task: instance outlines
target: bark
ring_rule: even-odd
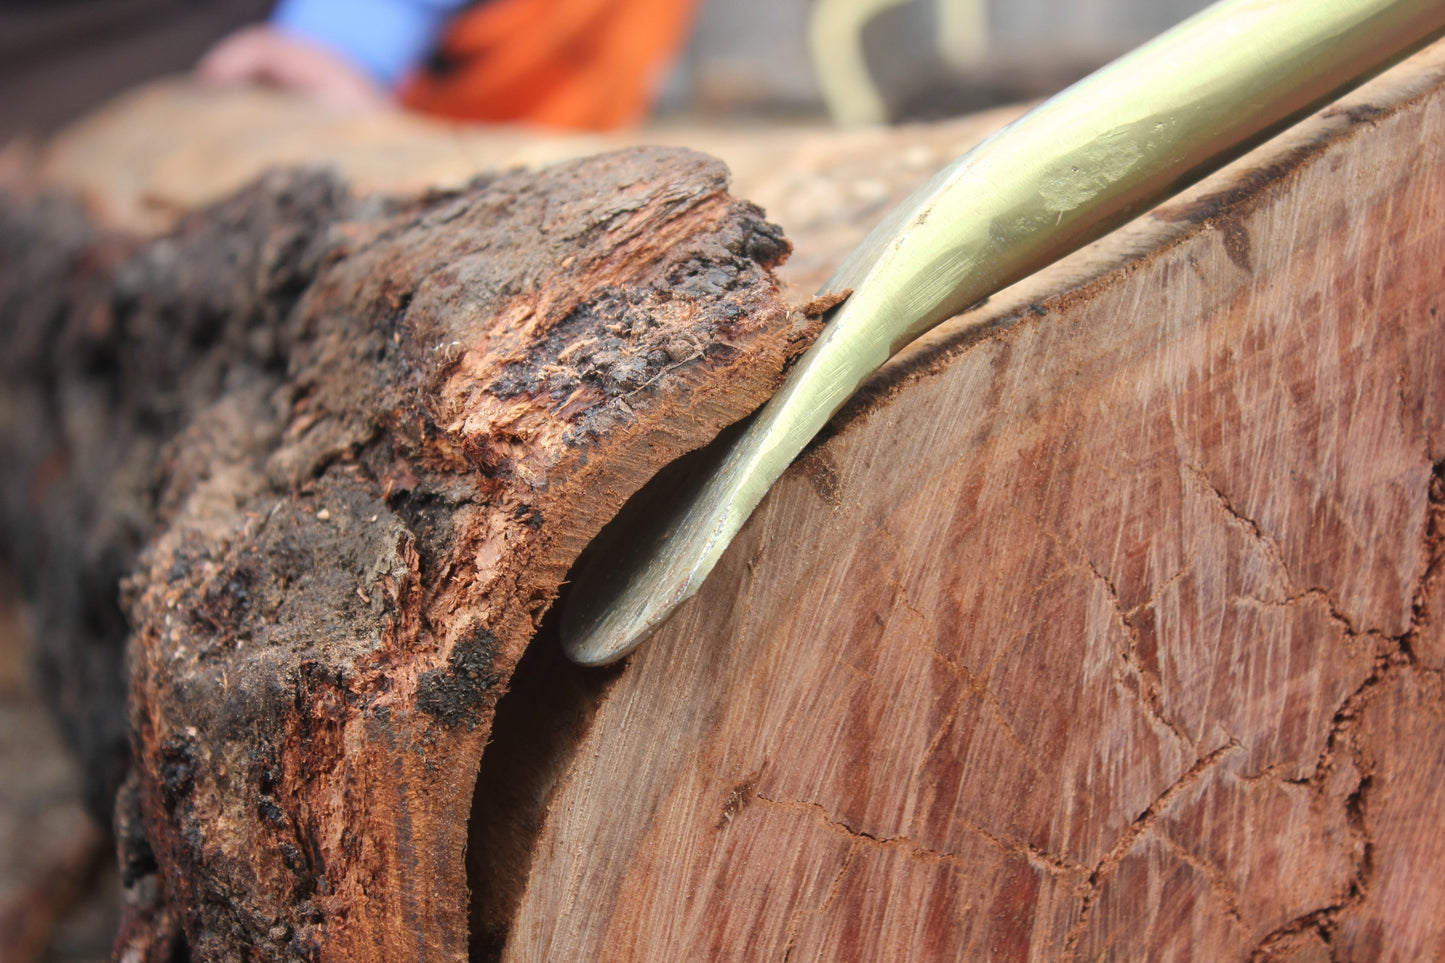
[[[54,203],[24,208],[5,231],[19,258],[7,301],[7,394],[24,401],[6,433],[13,555],[50,563],[31,586],[58,627],[46,650],[66,701],[94,705],[108,756],[115,756],[117,631],[91,634],[66,602],[94,579],[111,585],[86,597],[112,607],[116,582],[129,628],[130,773],[116,814],[132,912],[119,949],[163,960],[182,934],[194,959],[458,959],[467,956],[466,835],[477,768],[498,697],[573,558],[606,519],[651,473],[763,400],[815,324],[788,310],[769,271],[790,248],[754,206],[729,198],[722,166],[691,152],[640,149],[530,173],[487,178],[466,190],[399,204],[355,200],[324,175],[276,175],[153,242],[97,239]],[[42,244],[57,223],[74,242]]]

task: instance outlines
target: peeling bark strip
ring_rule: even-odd
[[[172,236],[96,259],[82,229],[68,259],[48,267],[66,297],[6,287],[6,367],[44,432],[31,438],[7,423],[7,492],[28,491],[5,515],[12,532],[28,510],[54,514],[84,503],[88,518],[125,518],[127,528],[91,531],[71,545],[68,526],[34,526],[21,550],[66,557],[59,587],[98,575],[83,560],[97,548],[126,579],[134,763],[118,812],[132,912],[122,944],[151,960],[183,936],[194,960],[464,960],[468,904],[463,855],[474,782],[497,699],[575,555],[631,492],[663,465],[759,404],[812,333],[812,323],[788,310],[770,273],[790,247],[756,207],[728,197],[723,166],[690,151],[635,149],[530,174],[504,174],[458,192],[396,205],[354,201],[325,177],[279,176],[189,220]],[[46,219],[23,224],[42,248]],[[70,487],[39,478],[50,469]]]

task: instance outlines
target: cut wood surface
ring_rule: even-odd
[[[38,407],[72,443],[66,460],[27,455],[7,481],[7,512],[63,542],[83,569],[117,526],[139,539],[131,559],[133,773],[119,810],[133,914],[122,944],[158,958],[184,935],[192,958],[365,960],[992,959],[1430,959],[1445,952],[1445,636],[1438,621],[1445,536],[1445,145],[1445,46],[1436,45],[1140,221],[937,332],[884,371],[770,494],[697,598],[623,667],[596,674],[564,665],[546,607],[586,538],[663,462],[755,404],[808,333],[770,285],[781,242],[752,212],[722,196],[717,169],[675,154],[625,155],[660,167],[565,167],[401,204],[345,200],[327,178],[274,179],[198,217],[176,213],[236,186],[204,186],[207,137],[173,149],[148,145],[122,118],[200,95],[156,87],[49,146],[39,159],[47,182],[81,189],[106,225],[181,226],[155,242],[100,233],[34,269],[69,299],[5,302],[67,319],[61,375],[122,392],[112,420],[87,421],[101,401],[77,388]],[[885,208],[1003,114],[984,122],[788,141],[731,134],[738,185],[795,239],[791,296],[799,304]],[[740,302],[754,333],[748,347],[714,318],[675,372],[669,342],[579,356],[638,311],[676,334],[682,316]],[[694,250],[644,243],[650,230],[683,231],[746,280],[720,298]],[[82,445],[100,424],[161,454],[159,474]],[[119,319],[161,365],[98,365]],[[88,536],[61,522],[116,476]],[[15,389],[6,403],[8,439],[36,409]],[[80,478],[50,503],[35,478]],[[576,219],[539,239],[506,223],[550,223]],[[628,410],[578,444],[579,419],[614,418]],[[197,274],[187,252],[230,252]],[[619,240],[594,237],[597,223],[630,225]],[[137,154],[89,150],[124,135]],[[194,332],[227,317],[215,342]]]
[[[605,696],[547,811],[506,957],[513,960],[836,959],[1435,959],[1445,954],[1445,641],[1438,616],[1445,494],[1445,74],[1439,46],[1073,262],[990,305],[896,366],[797,463],[756,514],[697,598],[636,655]]]

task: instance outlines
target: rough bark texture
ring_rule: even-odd
[[[893,366],[772,491],[697,598],[635,656],[600,705],[549,806],[506,955],[509,960],[832,959],[1415,960],[1445,955],[1442,515],[1445,511],[1445,49],[1437,47],[1073,262],[1002,298]]]
[[[6,287],[7,511],[13,554],[52,565],[31,586],[55,620],[86,617],[47,593],[85,594],[87,579],[120,582],[130,634],[131,767],[117,813],[131,912],[120,948],[164,960],[182,933],[194,959],[459,959],[467,956],[466,834],[477,770],[496,700],[575,555],[627,495],[669,459],[698,444],[765,398],[812,324],[787,309],[769,272],[790,248],[756,208],[728,197],[724,168],[699,154],[642,149],[489,181],[401,206],[355,201],[324,175],[275,176],[151,243],[97,241],[62,205],[15,206],[5,231],[17,269]],[[115,634],[62,623],[45,646],[66,700],[96,707],[78,729],[102,731],[100,758],[118,757],[114,686],[124,622],[108,610]],[[59,669],[66,659],[96,667],[97,680]],[[58,222],[74,243],[43,243]],[[86,595],[102,609],[115,595],[99,589]]]

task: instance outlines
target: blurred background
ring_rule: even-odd
[[[1199,0],[821,0],[702,0],[688,48],[667,84],[658,113],[714,120],[825,116],[825,92],[809,48],[810,17],[831,22],[831,53],[818,65],[838,76],[862,64],[879,87],[884,115],[865,119],[897,121],[931,119],[1046,95],[1206,5]],[[122,89],[154,77],[188,70],[211,45],[241,26],[266,18],[272,0],[0,0],[0,136],[53,130]]]

